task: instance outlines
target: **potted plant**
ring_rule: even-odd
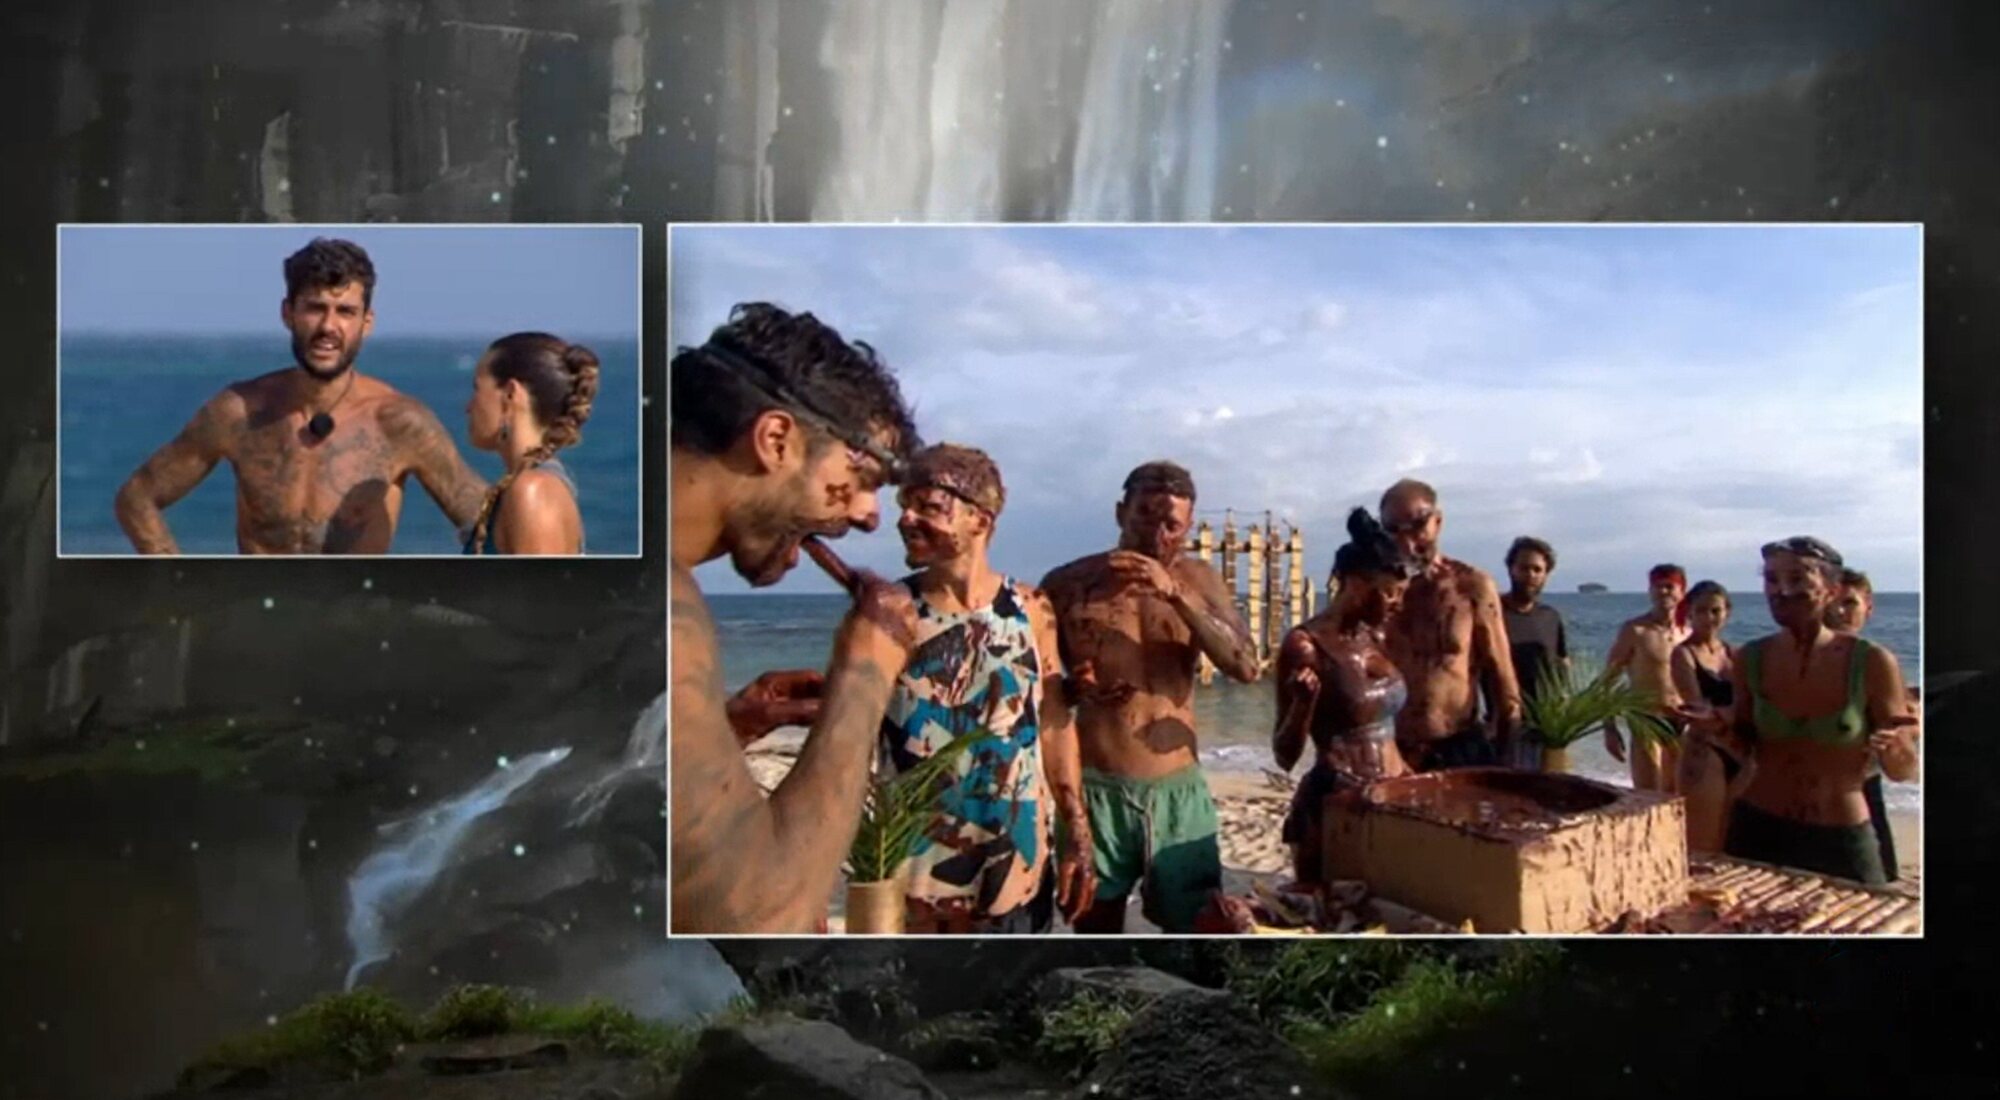
[[[1568,751],[1571,746],[1604,728],[1608,722],[1624,719],[1639,736],[1671,743],[1678,741],[1675,729],[1658,714],[1659,702],[1656,694],[1633,687],[1620,678],[1605,677],[1601,669],[1579,660],[1568,666],[1551,663],[1542,667],[1533,696],[1524,702],[1523,723],[1542,746],[1542,771],[1550,773],[1567,773],[1569,766]]]
[[[946,743],[925,759],[899,774],[878,774],[869,786],[858,830],[849,851],[845,927],[851,933],[902,933],[905,923],[906,863],[937,811],[940,791],[956,779],[952,769],[959,755],[990,734],[982,728]]]

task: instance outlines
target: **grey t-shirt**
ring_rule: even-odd
[[[1565,625],[1559,612],[1547,604],[1538,604],[1526,613],[1517,611],[1502,601],[1503,619],[1514,669],[1524,701],[1533,696],[1544,668],[1568,657]]]

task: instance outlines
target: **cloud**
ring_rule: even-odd
[[[1494,569],[1513,537],[1533,532],[1558,544],[1567,576],[1618,583],[1665,559],[1737,584],[1749,583],[1760,542],[1804,530],[1828,538],[1896,587],[1915,587],[1921,528],[1921,437],[1916,305],[1850,310],[1851,296],[1900,281],[1872,271],[1864,283],[1830,278],[1839,235],[1787,239],[1783,249],[1744,233],[1243,230],[1225,236],[1198,230],[842,230],[836,247],[798,228],[765,239],[743,229],[723,247],[675,249],[674,311],[714,310],[730,295],[783,294],[883,349],[919,409],[926,436],[981,445],[1000,463],[1011,492],[995,562],[1024,577],[1112,544],[1110,512],[1125,473],[1140,462],[1169,456],[1195,472],[1203,519],[1271,511],[1304,527],[1314,570],[1325,568],[1355,504],[1374,508],[1382,488],[1405,475],[1438,485],[1449,517],[1447,550]],[[894,535],[854,538],[870,568],[901,570]]]

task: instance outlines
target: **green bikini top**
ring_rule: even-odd
[[[1841,710],[1807,719],[1797,719],[1786,714],[1766,698],[1761,685],[1761,643],[1745,647],[1746,679],[1754,701],[1753,715],[1758,735],[1771,740],[1810,740],[1832,745],[1854,745],[1865,741],[1869,730],[1864,682],[1867,640],[1856,638],[1850,657],[1847,703]]]

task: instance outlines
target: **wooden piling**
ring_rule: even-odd
[[[1283,549],[1271,513],[1266,511],[1264,529],[1267,551],[1266,567],[1264,572],[1265,598],[1267,610],[1264,637],[1264,654],[1268,663],[1281,643],[1283,632],[1286,628],[1281,600],[1283,591],[1281,572],[1283,565]]]
[[[1208,521],[1204,520],[1199,526],[1196,537],[1196,548],[1199,559],[1204,565],[1211,565],[1215,549],[1215,533]],[[1199,655],[1199,683],[1206,685],[1213,681],[1215,668],[1205,652]],[[1225,545],[1224,556],[1226,561],[1229,551]]]
[[[1233,511],[1225,509],[1225,523],[1223,528],[1221,549],[1222,559],[1221,569],[1224,588],[1233,603],[1238,600],[1236,557],[1239,551],[1238,537],[1233,519]]]
[[[1304,557],[1302,532],[1295,526],[1291,526],[1289,534],[1288,576],[1287,580],[1289,627],[1297,626],[1306,616],[1305,593],[1308,587],[1304,580]]]
[[[1247,541],[1248,570],[1247,583],[1248,612],[1246,618],[1254,644],[1256,658],[1261,664],[1266,654],[1264,619],[1265,554],[1266,546],[1263,529],[1253,524],[1249,529]]]

